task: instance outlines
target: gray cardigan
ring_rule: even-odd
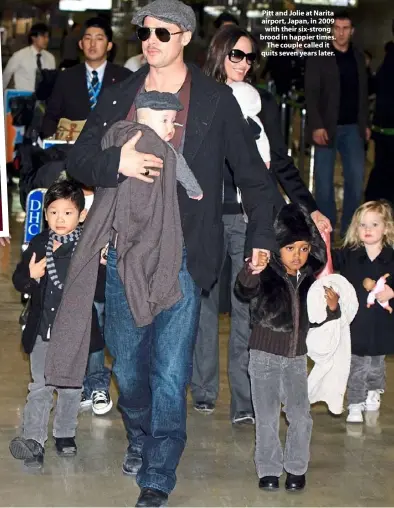
[[[164,166],[160,176],[151,184],[132,178],[126,178],[115,188],[98,188],[80,240],[71,262],[61,302],[53,328],[47,356],[45,374],[47,384],[65,387],[78,387],[82,385],[88,358],[91,322],[91,313],[101,250],[109,240],[113,228],[118,234],[117,245],[118,271],[125,288],[127,300],[137,326],[149,325],[156,315],[175,304],[182,296],[178,279],[182,258],[182,233],[176,187],[176,155],[166,142],[162,141],[149,127],[122,121],[110,129],[103,138],[103,150],[113,145],[121,146],[141,129],[143,135],[135,147],[138,151],[153,154],[163,159]]]

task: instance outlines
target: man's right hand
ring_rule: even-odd
[[[328,144],[329,138],[326,129],[317,129],[313,131],[313,140],[315,144],[324,146]]]
[[[132,177],[150,183],[151,183],[155,180],[143,174],[149,169],[149,176],[153,176],[156,177],[160,175],[160,171],[163,166],[163,161],[159,158],[151,154],[148,154],[136,151],[135,147],[143,132],[138,131],[138,133],[131,138],[128,142],[124,144],[121,150],[121,154],[118,172],[128,177]],[[151,169],[153,168],[157,168],[159,170]]]

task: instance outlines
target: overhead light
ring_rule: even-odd
[[[59,10],[64,11],[74,11],[82,12],[88,10],[111,10],[112,6],[112,0],[59,0]]]
[[[247,18],[261,18],[262,16],[262,11],[258,10],[248,10],[247,13]]]
[[[203,8],[205,12],[210,15],[216,17],[223,13],[225,10],[229,10],[233,13],[237,15],[241,14],[240,13],[240,10],[236,7],[232,7],[229,9],[224,8],[226,7],[218,6],[207,6]]]
[[[222,7],[210,6],[205,6],[204,9],[204,11],[208,14],[212,16],[219,16],[224,10],[224,8]]]

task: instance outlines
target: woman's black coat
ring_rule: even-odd
[[[284,140],[281,130],[279,108],[274,96],[269,92],[262,89],[258,89],[261,98],[262,108],[259,117],[262,123],[270,145],[271,161],[269,172],[274,182],[277,193],[275,197],[275,207],[277,211],[283,206],[284,202],[278,188],[278,182],[291,202],[303,204],[308,210],[310,214],[318,208],[315,201],[302,179],[298,169],[295,165],[293,160],[287,153],[288,149]]]

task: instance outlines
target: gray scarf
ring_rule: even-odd
[[[49,239],[46,248],[46,266],[48,275],[56,288],[62,290],[64,285],[59,279],[56,269],[53,253],[54,241],[64,244],[72,242],[74,243],[72,254],[74,252],[80,237],[82,230],[82,226],[77,226],[77,228],[71,232],[65,235],[60,235],[56,234],[53,230],[49,229]]]

